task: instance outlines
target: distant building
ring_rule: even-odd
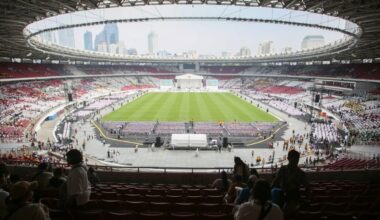
[[[247,57],[251,56],[251,50],[247,47],[242,47],[239,52],[238,54],[240,55],[238,56]]]
[[[301,44],[301,49],[305,50],[306,49],[311,49],[323,46],[325,44],[324,39],[324,37],[320,35],[309,35],[304,38]]]
[[[45,32],[41,34],[42,40],[53,43],[56,43],[56,35],[55,33],[57,32],[53,31],[47,31],[49,32]]]
[[[87,50],[93,50],[92,34],[92,32],[88,31],[86,31],[84,35],[84,49]]]
[[[157,54],[159,57],[166,57],[171,55],[168,51],[164,50],[160,50],[162,51],[158,51]]]
[[[153,55],[157,52],[158,46],[158,35],[154,32],[150,32],[148,36],[148,50],[149,54]]]
[[[293,50],[292,47],[286,47],[284,48],[283,48],[282,52],[287,53],[293,52],[291,51]]]
[[[274,53],[274,46],[273,41],[266,41],[268,42],[263,42],[259,44],[258,51],[258,55],[265,55]]]
[[[127,49],[127,54],[130,55],[137,55],[138,54],[136,49],[134,48],[131,48]]]
[[[101,42],[103,43],[99,43],[97,46],[97,51],[100,52],[108,52],[108,46],[106,42]]]
[[[232,53],[231,52],[223,51],[221,54],[222,57],[231,57],[232,55]]]
[[[65,28],[67,29],[62,29],[58,31],[58,40],[60,45],[67,47],[75,48],[75,43],[74,32],[73,28]]]
[[[106,51],[104,52],[110,52],[110,48],[108,47],[112,44],[116,44],[116,46],[119,42],[119,35],[118,28],[116,23],[107,23],[104,27],[102,31],[95,37],[94,48],[96,51],[100,51],[99,49],[99,45],[105,43],[106,45]]]

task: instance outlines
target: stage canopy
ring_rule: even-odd
[[[208,147],[207,138],[206,134],[172,134],[171,141],[171,145],[175,148],[203,148]]]
[[[192,74],[183,74],[185,75],[176,76],[177,83],[177,87],[182,88],[180,89],[195,88],[202,88],[203,86],[203,82],[202,84],[203,77],[198,75]]]

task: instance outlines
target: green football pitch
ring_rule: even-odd
[[[155,92],[148,93],[103,117],[102,121],[181,121],[183,122],[192,120],[194,121],[215,122],[222,121],[229,122],[233,121],[244,122],[262,121],[269,122],[278,121],[275,117],[265,112],[236,96],[230,93],[182,93]]]

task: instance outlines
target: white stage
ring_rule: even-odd
[[[199,89],[203,87],[203,82],[202,84],[203,77],[198,75],[192,74],[185,74],[183,75],[177,76],[175,77],[177,82],[177,87],[183,89]]]
[[[206,134],[172,134],[171,141],[171,145],[174,149],[185,148],[207,148],[208,146],[207,138]]]

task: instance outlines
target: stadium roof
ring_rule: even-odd
[[[320,13],[343,18],[351,21],[359,25],[362,29],[362,34],[354,48],[331,57],[320,57],[319,60],[331,59],[344,60],[380,58],[380,1],[376,0],[20,0],[16,1],[12,0],[2,0],[0,3],[0,58],[16,58],[39,59],[45,60],[48,55],[30,48],[23,34],[24,28],[29,24],[38,20],[57,15],[76,11],[100,8],[137,6],[148,5],[175,4],[203,4],[226,5],[237,5],[250,7],[270,7],[283,8]],[[57,56],[49,56],[50,60],[62,58]]]

